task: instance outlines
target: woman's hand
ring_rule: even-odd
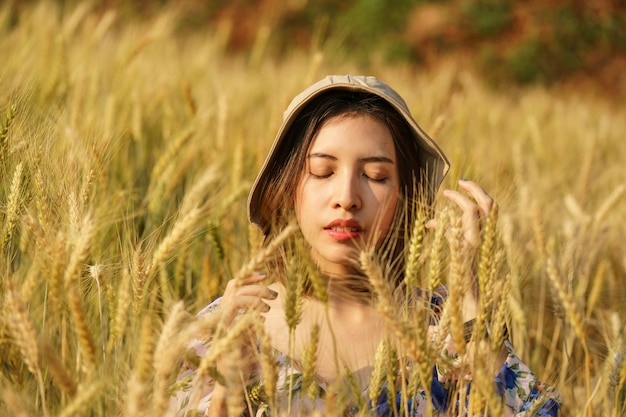
[[[268,276],[264,273],[255,273],[249,277],[242,280],[238,280],[232,279],[228,282],[220,304],[222,311],[222,325],[229,326],[238,314],[245,311],[251,311],[268,312],[270,307],[262,300],[275,300],[278,294],[266,286],[261,284]]]
[[[278,294],[266,286],[261,284],[268,276],[264,273],[255,273],[249,277],[244,279],[232,279],[228,282],[220,303],[220,308],[222,312],[221,324],[225,327],[229,327],[239,314],[243,312],[250,311],[268,312],[271,307],[262,300],[273,300],[277,298]],[[207,413],[211,417],[227,415],[226,404],[226,398],[228,394],[228,389],[222,385],[217,380],[212,393],[211,404]],[[233,364],[224,363],[223,360],[218,360],[217,367],[218,374],[224,375],[228,366],[233,366]],[[240,346],[243,363],[246,362],[247,351],[250,346]]]
[[[475,248],[479,247],[481,242],[480,236],[481,232],[481,227],[489,216],[492,210],[497,210],[497,206],[493,198],[489,196],[481,186],[474,182],[469,180],[461,179],[458,183],[460,188],[466,193],[458,191],[447,189],[442,192],[444,196],[458,205],[462,211],[462,222],[465,240],[468,245]]]

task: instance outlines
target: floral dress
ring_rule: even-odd
[[[540,417],[557,416],[561,400],[553,389],[539,382],[527,365],[523,363],[515,353],[509,341],[505,341],[508,356],[494,379],[498,392],[503,396],[506,416],[526,417],[535,416]],[[197,383],[193,383],[199,363],[210,349],[210,340],[195,339],[190,342],[187,358],[183,362],[175,384],[170,403],[170,412],[177,417],[190,415],[207,416],[211,398],[215,381],[209,376],[205,376]],[[317,395],[311,399],[311,390],[302,391],[303,372],[301,365],[282,352],[275,351],[275,358],[278,369],[277,394],[277,407],[281,410],[291,410],[291,415],[307,415],[314,411],[324,413],[327,384],[322,381],[317,381]],[[399,410],[408,409],[413,417],[427,416],[427,394],[423,390],[408,399],[403,399],[401,393],[383,389],[375,404],[367,399],[365,403],[373,416],[390,417]],[[446,387],[447,376],[443,375],[434,367],[431,389],[432,407],[432,416],[444,416],[452,406]],[[262,381],[256,381],[247,388],[247,396],[255,417],[264,417],[272,415],[268,405],[262,394]],[[199,312],[198,315],[211,314],[219,305],[220,297]],[[347,416],[358,415],[360,410],[355,406],[346,408],[343,414]],[[543,402],[538,411],[535,405],[541,397]],[[366,388],[362,394],[364,399],[370,398]]]

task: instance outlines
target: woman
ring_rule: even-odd
[[[373,77],[351,76],[329,76],[306,89],[291,102],[273,145],[249,196],[249,218],[271,242],[295,216],[305,249],[295,263],[284,246],[285,256],[273,264],[268,275],[260,272],[227,285],[224,295],[198,314],[208,314],[218,309],[227,327],[244,312],[260,311],[279,372],[276,389],[262,390],[273,398],[253,394],[250,387],[264,386],[257,364],[246,365],[242,385],[249,387],[245,398],[248,413],[305,414],[317,409],[323,413],[350,414],[369,409],[375,414],[443,415],[459,405],[460,397],[450,399],[450,372],[444,376],[444,365],[434,371],[430,388],[406,387],[411,365],[398,354],[397,380],[387,379],[382,390],[380,380],[372,375],[382,345],[392,352],[399,335],[390,334],[388,319],[376,304],[377,297],[363,265],[365,254],[384,263],[385,276],[396,292],[411,292],[404,284],[404,244],[422,207],[430,207],[449,165],[441,150],[413,119],[404,101],[392,88]],[[179,416],[191,411],[209,415],[227,414],[227,389],[222,377],[230,364],[222,359],[211,378],[193,379],[196,367],[188,360],[179,375],[179,389],[173,402]],[[529,408],[541,393],[532,373],[513,353],[508,342],[493,354],[495,387],[503,397],[502,412],[512,416]],[[460,180],[460,191],[446,190],[442,193],[462,210],[462,237],[468,248],[480,245],[480,226],[495,207],[493,199],[473,181]],[[302,295],[299,315],[295,323],[286,310],[289,296],[287,288],[304,275],[298,290]],[[462,319],[471,324],[477,313],[477,301],[472,290],[462,298]],[[210,348],[210,341],[198,339],[190,345],[194,354],[202,358]],[[556,415],[558,403],[551,399],[536,406],[546,415]],[[435,316],[429,329],[432,341],[439,330]],[[445,300],[445,290],[432,295],[436,305]],[[450,344],[445,354],[458,357],[455,347]],[[334,407],[341,394],[343,409]],[[305,270],[293,273],[299,264]],[[354,399],[345,393],[358,392]],[[193,387],[181,382],[194,381]]]

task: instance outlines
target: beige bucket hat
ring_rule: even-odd
[[[283,121],[264,163],[251,189],[248,200],[248,214],[250,222],[258,226],[261,230],[265,230],[265,225],[260,213],[260,206],[263,200],[264,186],[275,174],[270,167],[276,166],[275,161],[280,147],[290,146],[289,139],[289,130],[302,109],[311,101],[323,93],[333,90],[340,90],[369,93],[379,96],[393,106],[404,119],[413,133],[413,138],[424,153],[423,158],[415,163],[415,171],[425,170],[430,187],[435,193],[449,169],[449,163],[443,152],[413,118],[406,103],[397,92],[388,85],[372,76],[338,75],[330,75],[313,84],[296,96],[291,102],[283,115]]]

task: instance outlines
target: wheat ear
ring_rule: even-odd
[[[305,349],[303,356],[303,368],[301,388],[302,386],[302,392],[307,394],[311,400],[315,400],[317,394],[316,375],[318,347],[319,347],[319,333],[320,329],[318,324],[316,322],[311,330],[310,339],[310,344]]]
[[[5,158],[6,158],[9,152],[8,135],[10,127],[15,118],[17,111],[17,107],[14,103],[8,108],[7,114],[5,118],[0,126],[0,166],[3,166]]]
[[[257,334],[259,341],[261,358],[262,376],[264,383],[264,388],[266,396],[267,396],[270,409],[274,410],[276,405],[276,386],[278,379],[278,369],[276,363],[276,357],[272,345],[270,335],[266,332],[261,320],[255,321]]]
[[[463,236],[463,230],[460,216],[450,216],[450,227],[448,231],[448,238],[450,247],[449,286],[449,296],[446,305],[450,319],[450,332],[454,345],[456,351],[462,356],[465,352],[466,344],[464,334],[463,301],[469,288],[467,284],[467,273],[465,263],[466,263]]]
[[[144,266],[144,254],[141,245],[138,245],[133,252],[131,271],[132,293],[132,307],[133,315],[137,316],[139,313],[141,308],[144,295],[144,288],[146,280],[146,272]]]
[[[88,327],[87,320],[79,295],[74,287],[70,287],[68,290],[68,295],[69,307],[77,337],[79,346],[84,358],[84,365],[87,372],[90,372],[94,370],[96,366],[96,349],[94,340],[91,332]]]
[[[83,220],[78,239],[70,257],[64,276],[64,284],[67,289],[72,285],[72,281],[80,272],[80,265],[85,262],[88,256],[94,231],[94,223],[92,218],[89,214]]]
[[[4,308],[5,324],[8,329],[11,336],[21,352],[23,360],[32,374],[36,376],[38,383],[43,413],[47,417],[48,413],[46,405],[45,389],[38,359],[38,352],[37,333],[28,315],[26,307],[13,287],[12,281],[8,280],[8,283],[5,298]]]
[[[260,251],[245,265],[235,274],[234,278],[239,284],[243,280],[248,277],[273,255],[275,254],[285,241],[288,238],[299,228],[296,224],[289,224],[263,249]]]
[[[56,385],[61,388],[62,391],[70,397],[73,397],[76,393],[77,387],[74,380],[54,350],[41,338],[39,341],[38,347],[41,357],[46,365]]]
[[[388,282],[384,279],[384,275],[380,264],[374,260],[372,254],[364,251],[360,255],[360,263],[362,269],[369,279],[372,286],[377,297],[376,309],[380,312],[398,340],[405,349],[410,358],[417,364],[420,371],[420,379],[423,381],[428,381],[428,375],[423,374],[419,365],[421,362],[429,362],[428,353],[422,349],[423,345],[417,340],[413,327],[403,319],[398,307],[392,295]],[[427,393],[429,393],[429,386],[425,387]]]
[[[555,289],[569,323],[572,327],[582,346],[584,354],[584,361],[585,383],[587,398],[591,398],[591,357],[588,348],[584,322],[584,315],[568,290],[562,279],[552,258],[548,258],[546,267],[550,281]]]
[[[387,366],[388,364],[387,359],[389,355],[389,342],[384,338],[379,344],[376,351],[374,359],[374,368],[370,380],[368,391],[368,395],[371,402],[374,405],[377,401],[381,393],[382,388],[387,372]]]
[[[154,252],[151,262],[147,266],[145,274],[146,278],[152,278],[159,268],[171,255],[173,250],[183,239],[196,224],[204,213],[202,209],[196,207],[186,213],[177,221],[172,229],[166,237],[162,241]]]
[[[153,356],[152,358],[153,344],[152,318],[146,314],[141,321],[141,325],[139,343],[139,348],[134,367],[127,385],[127,393],[125,401],[125,416],[139,416],[143,415],[146,408],[145,399],[150,378],[152,374],[152,366]]]
[[[425,217],[422,211],[420,211],[414,222],[414,223],[409,244],[408,257],[406,261],[405,274],[404,278],[407,288],[417,287],[419,285],[418,276],[419,260],[422,254],[423,241],[425,228]]]
[[[2,239],[2,249],[6,248],[10,242],[13,235],[20,209],[20,198],[22,183],[23,169],[23,165],[20,161],[16,166],[10,187],[8,199],[6,206],[6,219],[5,217]]]
[[[7,410],[10,411],[11,415],[15,417],[29,417],[33,415],[29,411],[26,406],[25,400],[20,397],[9,385],[3,383],[0,387],[0,398],[5,405]],[[1,161],[1,154],[0,156],[0,163]]]
[[[121,340],[126,330],[128,319],[128,311],[131,295],[130,293],[131,281],[129,274],[125,272],[121,276],[121,281],[118,288],[118,293],[116,299],[115,308],[111,317],[111,332],[108,349],[112,349],[117,342]]]
[[[71,401],[56,417],[70,417],[76,415],[84,415],[85,409],[91,405],[93,406],[93,402],[100,393],[105,382],[99,379],[95,380],[85,387],[79,387],[75,396]]]
[[[438,217],[438,226],[435,231],[433,240],[429,255],[429,265],[427,277],[428,288],[431,292],[435,289],[441,286],[442,282],[443,259],[443,255],[445,243],[445,225],[449,218],[449,210],[446,206],[440,213]]]
[[[180,301],[174,304],[168,317],[163,327],[154,351],[153,365],[155,372],[154,393],[154,397],[152,401],[153,407],[152,415],[162,415],[167,406],[168,400],[168,394],[167,389],[170,376],[172,371],[170,350],[173,342],[180,331],[183,321],[189,315],[185,312],[183,302]]]

